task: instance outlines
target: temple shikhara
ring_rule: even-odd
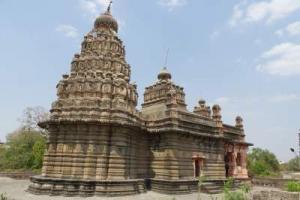
[[[245,137],[242,118],[237,116],[235,125],[227,125],[222,122],[221,109],[219,105],[207,106],[205,100],[200,100],[193,112],[188,111],[185,101],[184,88],[172,82],[172,76],[165,67],[160,71],[154,84],[146,88],[141,110],[137,110],[137,85],[131,82],[131,66],[126,62],[124,44],[118,36],[118,24],[111,14],[110,5],[106,12],[97,18],[94,24],[94,28],[83,39],[81,52],[75,55],[71,63],[71,70],[69,74],[63,76],[57,87],[57,94],[58,98],[52,105],[50,120],[38,124],[49,131],[49,136],[47,148],[45,153],[42,174],[31,178],[31,184],[27,191],[36,194],[63,195],[69,196],[118,195],[125,195],[141,193],[150,190],[163,193],[186,193],[198,191],[198,177],[205,176],[205,182],[202,187],[203,192],[212,192],[230,176],[239,181],[248,180],[246,161],[247,151],[250,144],[245,142]]]

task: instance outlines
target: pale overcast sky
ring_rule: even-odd
[[[128,62],[132,67],[132,78],[138,85],[141,105],[144,88],[154,82],[158,73],[163,66],[166,49],[170,49],[168,67],[172,74],[175,82],[185,88],[187,102],[190,110],[195,106],[200,98],[206,99],[209,104],[219,103],[222,107],[223,121],[234,125],[235,116],[240,115],[244,118],[247,141],[254,143],[256,147],[266,148],[275,153],[282,160],[287,160],[294,156],[289,151],[289,147],[297,147],[297,132],[300,127],[299,119],[300,100],[300,0],[128,0],[115,0],[112,11],[114,16],[118,19],[121,29],[119,35],[126,45]],[[48,109],[56,97],[56,85],[62,74],[69,72],[71,60],[75,52],[79,52],[80,44],[84,35],[91,30],[95,18],[106,6],[106,0],[53,0],[49,1],[31,0],[24,1],[16,0],[0,0],[0,75],[0,98],[0,140],[5,140],[6,134],[17,128],[19,124],[17,120],[21,115],[23,109],[29,106],[42,106]]]

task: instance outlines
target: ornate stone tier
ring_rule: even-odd
[[[34,194],[41,195],[50,195],[57,196],[55,195],[70,196],[80,196],[84,197],[95,196],[117,196],[132,195],[146,192],[145,181],[144,179],[130,180],[111,181],[101,180],[85,180],[48,178],[48,177],[37,176],[31,178],[32,184],[29,186],[28,191]]]
[[[199,100],[199,105],[194,108],[194,113],[199,115],[202,116],[209,118],[211,118],[211,108],[208,106],[206,106],[206,101],[204,100]]]
[[[233,140],[241,142],[244,142],[245,140],[245,135],[243,130],[237,127],[224,124],[223,123],[223,127],[224,137],[229,140]]]
[[[183,132],[191,134],[206,136],[211,137],[220,137],[220,130],[216,129],[217,125],[215,121],[210,118],[183,110],[175,108],[167,108],[164,110],[158,110],[152,114],[152,112],[147,112],[155,110],[152,105],[147,111],[142,110],[142,114],[146,119],[146,126],[148,131],[153,132],[158,132],[167,130],[171,130],[179,132]]]

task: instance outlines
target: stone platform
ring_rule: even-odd
[[[40,176],[31,177],[32,184],[29,187],[27,191],[33,194],[40,195],[48,195],[77,196],[87,197],[91,196],[120,196],[138,194],[146,192],[145,181],[142,179],[129,180],[115,181],[105,181],[83,180],[59,179],[40,177]]]
[[[27,191],[30,193],[38,195],[64,196],[68,197],[79,196],[83,197],[100,196],[119,196],[134,195],[144,193],[148,191],[151,191],[164,194],[174,195],[178,195],[189,194],[198,192],[198,179],[186,180],[174,180],[152,179],[144,179],[99,181],[91,180],[58,179],[51,178],[47,178],[40,176],[31,177],[32,184],[29,187]],[[212,180],[203,182],[201,186],[201,192],[209,194],[218,194],[223,192],[223,189],[225,180]]]
[[[152,191],[165,194],[187,194],[191,193],[199,191],[198,190],[198,180],[166,180],[154,179],[150,179],[151,189]]]

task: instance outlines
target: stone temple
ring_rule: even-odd
[[[164,67],[158,75],[156,83],[145,89],[144,100],[141,110],[137,110],[137,85],[130,82],[131,68],[125,58],[125,48],[118,36],[118,24],[111,14],[110,5],[106,12],[97,18],[94,24],[94,28],[83,39],[81,53],[75,55],[71,63],[71,73],[63,76],[57,87],[57,94],[58,98],[52,105],[50,120],[38,124],[49,131],[49,137],[41,176],[32,177],[28,191],[35,194],[40,194],[74,196],[91,196],[96,195],[103,196],[126,195],[141,193],[150,190],[163,193],[187,193],[197,191],[198,177],[205,176],[204,191],[211,192],[229,176],[239,181],[248,180],[246,161],[247,151],[250,144],[245,142],[245,137],[242,117],[237,117],[235,126],[227,125],[222,122],[221,109],[219,105],[214,105],[211,109],[204,100],[200,100],[193,112],[187,110],[184,89],[173,82],[171,74]]]

